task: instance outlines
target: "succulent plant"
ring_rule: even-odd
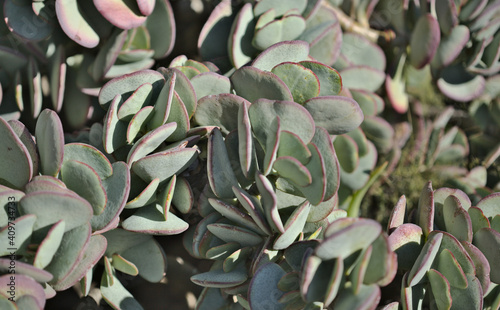
[[[43,110],[38,118],[34,139],[22,123],[16,120],[6,121],[0,117],[2,144],[2,169],[0,194],[2,206],[0,235],[11,242],[2,242],[1,255],[2,283],[11,279],[7,269],[14,263],[16,275],[20,275],[14,300],[20,309],[43,309],[46,298],[53,298],[57,291],[64,290],[81,281],[83,295],[88,294],[92,280],[94,266],[103,258],[106,271],[101,284],[101,293],[108,304],[115,305],[127,299],[129,303],[137,303],[114,277],[115,269],[135,275],[139,274],[148,281],[159,281],[164,276],[165,258],[162,250],[151,235],[116,229],[120,223],[120,216],[129,196],[130,186],[130,172],[127,164],[119,161],[111,163],[102,152],[88,144],[76,143],[65,144],[61,123],[55,111]],[[144,250],[151,254],[146,258],[141,257]]]
[[[36,119],[44,107],[49,107],[64,116],[65,125],[79,130],[90,118],[95,122],[102,117],[94,98],[104,82],[112,78],[153,66],[155,60],[165,57],[172,49],[175,36],[175,26],[172,10],[167,0],[130,1],[28,1],[19,1],[7,0],[3,6],[2,13],[5,21],[1,27],[0,42],[2,74],[0,80],[4,94],[0,111],[0,115],[9,119],[19,119],[22,112],[26,120]]]
[[[401,281],[401,300],[399,308],[395,303],[391,309],[407,308],[422,309],[426,307],[441,309],[488,309],[498,308],[500,297],[497,270],[493,267],[498,264],[498,251],[500,247],[500,234],[496,225],[500,212],[498,208],[498,193],[492,194],[484,198],[474,206],[466,194],[460,190],[448,188],[433,190],[430,181],[422,191],[418,206],[410,216],[411,222],[405,222],[406,199],[403,195],[393,210],[388,226],[390,247],[397,254],[399,271],[404,274]]]
[[[486,77],[497,75],[500,68],[498,64],[498,51],[500,46],[497,22],[495,17],[499,9],[497,1],[463,1],[459,2],[450,0],[440,1],[382,1],[375,1],[367,18],[371,22],[373,27],[394,28],[395,37],[386,49],[390,59],[394,59],[392,75],[386,79],[386,90],[390,101],[396,111],[403,113],[408,109],[408,93],[425,97],[423,93],[436,88],[448,98],[461,102],[469,102],[481,96],[485,92]]]

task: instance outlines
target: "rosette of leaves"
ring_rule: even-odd
[[[212,12],[201,32],[198,41],[198,48],[203,59],[211,61],[221,68],[222,72],[228,72],[233,67],[237,69],[254,59],[260,52],[279,42],[294,40],[302,40],[308,42],[311,48],[310,53],[317,60],[328,65],[333,65],[339,54],[342,37],[342,33],[335,13],[321,1],[293,0],[278,0],[247,1],[242,5],[234,6],[233,1],[225,0],[219,3]]]
[[[388,51],[394,61],[393,75],[387,78],[386,85],[387,94],[395,110],[403,114],[408,108],[408,93],[413,93],[421,97],[425,97],[424,93],[436,88],[448,98],[461,102],[468,102],[481,96],[485,89],[485,77],[497,75],[500,69],[498,58],[500,42],[496,15],[500,7],[496,1],[463,1],[459,2],[451,0],[439,1],[401,1],[395,5],[392,1],[377,1],[371,20],[375,27],[393,27],[397,38],[391,41]],[[420,80],[420,91],[414,88],[412,80]]]
[[[500,212],[497,193],[485,197],[474,206],[466,194],[460,190],[448,188],[433,190],[430,181],[423,189],[417,208],[410,216],[410,221],[405,221],[406,202],[404,196],[399,201],[393,211],[388,225],[390,246],[397,253],[399,270],[402,276],[401,283],[401,299],[399,306],[395,302],[390,309],[422,309],[428,307],[436,309],[490,309],[499,308],[500,296],[498,272],[494,267],[499,263],[500,235],[497,222],[500,217]]]
[[[18,119],[22,113],[35,120],[45,105],[64,116],[65,124],[79,130],[91,118],[95,120],[101,118],[94,99],[103,83],[114,77],[151,67],[155,61],[168,55],[172,49],[175,36],[175,27],[172,10],[167,0],[130,2],[122,1],[14,1],[10,0],[5,2],[2,13],[5,18],[0,36],[2,75],[0,80],[5,99],[0,107],[0,115],[9,119]],[[49,87],[42,87],[45,79],[49,82]],[[67,105],[63,110],[63,101]],[[72,44],[73,40],[80,45]]]
[[[249,297],[251,301],[252,309],[259,309],[267,300],[262,296],[269,296],[270,291],[276,309],[375,309],[381,299],[381,287],[390,284],[396,274],[397,268],[397,258],[394,252],[390,249],[387,234],[383,232],[380,224],[373,220],[360,218],[348,218],[346,212],[342,210],[335,210],[332,221],[323,232],[323,240],[298,241],[285,250],[283,259],[277,263],[269,263],[260,267],[250,285]]]
[[[167,235],[180,233],[188,228],[188,224],[178,216],[171,206],[175,206],[178,211],[184,214],[190,212],[194,199],[193,191],[187,179],[192,164],[196,165],[199,149],[195,144],[200,137],[196,130],[192,131],[190,121],[197,105],[196,94],[190,81],[181,71],[175,68],[161,68],[157,71],[143,70],[113,79],[103,86],[99,95],[100,104],[107,112],[103,126],[96,125],[89,134],[93,144],[100,148],[114,160],[121,160],[127,162],[131,175],[131,190],[128,201],[125,207],[130,215],[122,223],[122,227],[127,230],[143,233]]]
[[[3,142],[1,147],[2,167],[0,195],[2,210],[0,217],[1,236],[10,242],[3,242],[1,249],[1,282],[9,281],[10,275],[7,270],[15,259],[16,275],[20,277],[16,287],[16,304],[19,309],[44,309],[45,299],[54,297],[57,291],[62,291],[81,281],[84,294],[88,294],[92,280],[93,268],[104,255],[105,262],[110,262],[121,271],[124,265],[136,266],[137,273],[149,280],[159,281],[158,276],[152,277],[151,272],[162,275],[165,264],[161,248],[153,241],[151,236],[128,232],[127,242],[117,239],[115,229],[119,223],[119,216],[125,205],[130,189],[130,172],[125,162],[110,163],[103,153],[89,145],[78,143],[65,144],[61,123],[55,111],[43,110],[38,119],[34,139],[23,124],[15,120],[6,121],[0,117],[1,138]],[[108,282],[101,285],[104,298],[111,304],[129,297],[119,284],[113,285]],[[3,299],[11,297],[2,289],[2,306],[14,309],[14,304]],[[145,249],[154,254],[145,259],[139,255]],[[8,234],[15,227],[14,237]]]
[[[192,281],[206,288],[199,300],[199,307],[213,308],[217,302],[225,303],[219,289],[230,295],[236,295],[241,304],[247,304],[248,284],[259,267],[266,262],[279,260],[284,250],[296,240],[318,236],[336,205],[339,176],[337,157],[330,135],[342,134],[354,129],[361,123],[363,116],[358,104],[353,99],[335,95],[342,89],[338,72],[323,64],[308,60],[309,45],[301,40],[276,43],[259,55],[251,65],[240,68],[228,78],[212,73],[201,73],[191,79],[199,98],[194,120],[204,128],[213,128],[208,138],[206,157],[208,185],[200,196],[199,212],[205,218],[185,235],[185,247],[196,257],[212,259],[216,261],[210,271],[192,277]],[[225,93],[218,87],[219,83],[232,91]]]

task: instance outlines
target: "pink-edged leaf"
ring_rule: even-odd
[[[93,48],[97,46],[100,40],[99,36],[89,23],[89,22],[80,12],[80,8],[77,0],[70,0],[66,1],[58,1],[55,3],[55,7],[58,20],[64,32],[73,40],[84,47],[89,48]]]
[[[411,287],[417,284],[422,280],[433,263],[438,253],[443,237],[443,233],[437,233],[432,235],[431,235],[423,247],[421,252],[411,270],[408,275],[408,277],[406,285]]]
[[[263,209],[265,215],[268,223],[272,230],[278,232],[285,233],[284,227],[277,207],[277,198],[271,183],[264,175],[258,171],[256,172],[255,181],[258,189],[261,196],[261,202]]]
[[[42,286],[30,277],[25,275],[15,275],[14,286],[15,290],[11,290],[14,292],[16,301],[24,297],[28,298],[32,298],[34,303],[32,306],[36,306],[40,310],[44,309],[46,301],[44,290]],[[12,281],[11,277],[14,277],[10,274],[0,276],[0,284],[5,289],[2,289],[1,293],[3,297],[8,298],[12,297],[8,292],[11,286]]]
[[[112,24],[117,27],[123,29],[131,29],[139,26],[143,24],[146,20],[146,16],[142,15],[137,4],[135,0],[93,0],[94,4],[99,12]]]
[[[107,241],[105,237],[101,235],[92,235],[89,241],[88,249],[85,251],[80,259],[78,264],[75,269],[73,269],[71,273],[67,275],[56,283],[52,285],[54,289],[59,291],[64,290],[72,286],[83,278],[88,271],[98,262],[103,255],[106,249]]]
[[[441,38],[441,34],[438,21],[431,14],[427,14],[421,16],[418,20],[412,33],[410,44],[410,62],[415,68],[420,69],[429,63],[430,63],[436,52]]]

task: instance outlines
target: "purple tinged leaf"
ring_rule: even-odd
[[[174,90],[179,96],[181,102],[185,105],[187,113],[190,119],[192,117],[197,107],[197,98],[199,98],[195,92],[195,89],[189,78],[179,70],[175,68],[159,68],[158,71],[162,73],[168,81],[175,73],[175,85]],[[208,72],[208,68],[204,68]],[[201,65],[201,63],[197,63]],[[189,62],[190,60],[186,61]]]
[[[50,90],[53,108],[56,112],[60,112],[62,107],[64,95],[66,75],[66,63],[65,52],[63,46],[59,45],[56,50],[55,54],[53,56],[52,61],[52,65],[50,77]]]
[[[147,123],[151,120],[154,114],[154,106],[146,106],[139,110],[133,117],[130,121],[127,128],[126,135],[127,142],[131,145],[141,130],[145,128]]]
[[[460,241],[464,241],[471,242],[473,235],[472,224],[471,219],[466,210],[462,207],[459,199],[453,196],[449,196],[449,197],[445,199],[443,206],[443,214],[446,231],[450,233],[456,237]]]
[[[309,112],[302,106],[294,102],[288,101],[276,101],[265,99],[260,99],[250,105],[249,111],[249,115],[252,126],[252,129],[258,141],[264,146],[266,142],[275,133],[268,127],[278,116],[280,119],[280,130],[284,130],[289,131],[295,134],[307,145],[313,138],[315,131],[315,123]]]
[[[196,284],[205,287],[224,288],[229,287],[233,287],[241,284],[245,282],[248,277],[245,271],[240,269],[237,269],[231,272],[225,272],[221,269],[217,269],[195,275],[191,277],[191,281]]]
[[[431,267],[439,251],[441,243],[443,239],[443,233],[437,233],[429,236],[427,241],[424,245],[421,251],[408,275],[406,286],[411,287],[416,285],[422,281],[427,272]]]
[[[112,257],[112,264],[114,268],[122,272],[133,276],[137,276],[139,272],[138,271],[137,267],[131,262],[122,257],[120,254],[113,254]]]
[[[430,62],[436,53],[441,37],[438,21],[430,14],[426,14],[421,16],[418,20],[412,33],[410,44],[410,62],[415,68],[420,69],[422,68]]]
[[[435,4],[435,8],[438,22],[442,33],[446,35],[450,34],[454,27],[458,25],[458,13],[459,9],[457,10],[455,0],[446,0],[444,1],[437,1]]]
[[[127,159],[127,164],[130,166],[136,161],[141,158],[142,158],[156,149],[176,130],[177,124],[172,122],[163,125],[149,132],[140,139],[136,141],[129,153]]]
[[[261,196],[261,202],[265,216],[269,225],[274,232],[279,232],[283,233],[285,232],[282,221],[280,215],[278,211],[277,202],[277,198],[272,185],[270,181],[261,173],[257,170],[255,178],[256,185],[258,189]]]
[[[67,289],[72,286],[79,281],[90,270],[95,266],[103,255],[106,249],[107,241],[105,237],[101,235],[92,235],[89,240],[87,250],[83,252],[78,264],[70,273],[56,283],[52,285],[55,290],[63,290]]]
[[[262,70],[267,71],[271,71],[272,68],[281,63],[285,61],[294,62],[298,62],[303,61],[308,59],[309,49],[309,44],[304,41],[285,41],[277,43],[273,45],[264,51],[256,57],[252,63],[252,67]]]
[[[364,117],[359,105],[353,100],[349,98],[338,96],[326,96],[309,99],[304,105],[304,106],[311,114],[317,126],[323,127],[331,134],[342,134],[351,131],[360,125]]]
[[[234,20],[231,29],[229,39],[227,42],[229,53],[229,58],[234,67],[237,69],[241,67],[252,60],[257,51],[250,43],[248,39],[254,35],[255,23],[256,23],[252,8],[252,3],[246,3],[239,11]]]
[[[454,304],[459,305],[465,309],[483,309],[483,291],[480,283],[476,276],[471,274],[467,274],[468,287],[464,290],[459,289],[451,287],[451,296]]]
[[[165,189],[158,194],[157,201],[161,207],[162,214],[163,216],[163,220],[168,220],[168,215],[171,213],[169,212],[174,192],[177,179],[176,175],[174,174],[169,181],[166,186]]]
[[[49,272],[42,269],[37,268],[30,264],[17,260],[16,263],[16,274],[23,275],[27,276],[36,281],[40,283],[48,282],[52,280],[53,276]],[[0,261],[0,271],[8,275],[8,272],[11,260],[3,257]]]
[[[345,135],[338,135],[333,142],[334,149],[341,150],[338,153],[338,157],[339,165],[342,167],[343,171],[350,173],[354,172],[357,168],[359,164],[359,158],[358,147],[354,139],[349,136]]]
[[[293,9],[296,9],[300,15],[304,11],[307,5],[307,0],[299,0],[283,1],[277,2],[270,0],[264,0],[256,4],[254,8],[254,12],[255,16],[259,16],[264,13],[271,9],[275,9],[275,16],[280,16],[284,14]]]
[[[201,245],[203,241],[206,237],[209,232],[207,226],[210,224],[215,223],[222,217],[219,213],[214,211],[201,220],[196,227],[193,233],[192,241],[192,252],[196,255],[194,256],[202,257]]]
[[[148,234],[159,235],[170,235],[179,234],[188,229],[188,224],[174,214],[169,212],[165,219],[164,210],[162,206],[158,204],[153,204],[148,206],[140,208],[131,216],[124,221],[122,223],[123,228],[129,231]]]
[[[281,177],[292,180],[295,183],[300,186],[306,186],[312,184],[312,177],[308,169],[296,159],[289,156],[277,158],[273,165],[273,169],[275,169]]]
[[[38,283],[30,277],[25,275],[16,275],[15,278],[16,286],[20,288],[18,288],[18,292],[15,297],[15,300],[18,301],[23,298],[31,298],[34,304],[30,304],[29,303],[30,307],[35,306],[40,310],[45,308],[46,299],[43,287]],[[12,275],[7,274],[0,277],[0,285],[5,288],[9,288]],[[13,309],[18,309],[15,305]],[[6,294],[6,289],[4,290],[5,294]]]
[[[491,266],[497,266],[500,262],[500,233],[490,228],[481,228],[474,234],[474,238],[473,243],[484,255],[488,261]],[[500,279],[500,270],[492,267],[490,276],[493,283],[499,283]]]
[[[207,21],[204,25],[200,33],[197,46],[203,59],[213,60],[227,57],[227,44],[229,37],[232,24],[235,17],[236,13],[232,8],[231,1],[227,0],[223,0],[214,8]]]
[[[325,160],[324,161],[323,156],[320,152],[319,148],[315,144],[311,142],[308,146],[312,154],[311,159],[305,167],[309,170],[310,174],[316,176],[312,180],[311,184],[304,186],[300,186],[299,189],[309,201],[312,205],[317,205],[322,202],[325,198],[327,187],[327,180]],[[326,197],[329,199],[330,197]]]
[[[174,96],[175,91],[174,90],[176,77],[175,73],[169,77],[160,92],[156,101],[154,105],[154,113],[151,120],[148,124],[150,128],[154,129],[159,127],[164,124],[167,120],[169,116],[171,108],[173,104]]]
[[[104,109],[108,109],[111,102],[118,93],[124,96],[124,100],[128,99],[128,94],[130,94],[137,90],[137,88],[144,84],[149,83],[154,87],[152,91],[153,95],[152,100],[156,100],[159,93],[165,83],[165,79],[161,73],[151,70],[143,70],[133,73],[124,75],[120,77],[112,79],[104,85],[102,87],[99,93],[99,103]]]
[[[188,181],[183,177],[179,177],[176,183],[174,192],[175,194],[172,199],[172,203],[175,205],[176,209],[180,211],[181,213],[186,214],[190,212],[193,206],[194,202],[194,195],[190,185]]]
[[[62,219],[64,220],[66,225],[65,230],[66,232],[86,223],[90,221],[93,213],[92,206],[84,199],[77,195],[73,192],[68,190],[66,193],[43,191],[31,193],[23,197],[19,202],[19,210],[20,214],[34,214],[38,217],[33,229],[38,229],[57,222]]]
[[[410,270],[414,264],[416,258],[419,254],[421,252],[423,239],[422,236],[423,235],[422,230],[418,225],[407,223],[399,226],[389,236],[388,240],[391,250],[397,254],[398,264],[398,269],[405,270]]]
[[[438,269],[449,282],[452,287],[456,287],[461,289],[465,289],[468,285],[465,273],[464,272],[458,262],[453,255],[448,249],[443,249],[437,258],[436,268]]]
[[[62,240],[63,235],[65,231],[65,224],[64,220],[60,220],[55,224],[51,227],[43,241],[40,244],[38,248],[33,262],[33,266],[42,269],[46,267],[49,264],[57,250]]]
[[[103,180],[111,176],[113,172],[113,168],[107,157],[96,148],[90,145],[81,143],[70,143],[64,145],[64,159],[63,164],[67,160],[73,160],[81,162],[86,164],[94,169],[101,179]],[[64,183],[61,183],[62,186]]]
[[[390,233],[395,229],[404,224],[404,217],[406,209],[406,199],[405,195],[402,195],[399,199],[392,211],[388,222],[387,231]]]
[[[208,144],[207,165],[208,177],[210,186],[215,195],[220,198],[233,198],[232,186],[238,186],[238,182],[236,178],[228,157],[226,148],[220,131],[216,128],[211,133]]]
[[[108,199],[107,204],[102,214],[93,216],[91,222],[94,233],[98,232],[103,233],[118,226],[119,215],[122,211],[127,201],[130,190],[130,168],[123,162],[115,162],[112,166],[113,174],[103,181],[103,185],[107,194]]]
[[[373,244],[364,249],[361,253],[358,261],[354,268],[351,272],[350,276],[352,280],[352,286],[354,294],[359,294],[361,288],[364,282],[363,282],[366,275],[367,269],[373,250]]]
[[[272,171],[273,165],[277,155],[278,147],[280,143],[280,136],[281,126],[280,117],[278,116],[270,123],[269,130],[266,143],[265,144],[265,155],[262,169],[262,173],[266,176]]]
[[[331,222],[333,218],[331,214],[335,212],[335,210],[339,211],[338,206],[338,195],[334,195],[333,197],[328,200],[326,200],[319,204],[314,206],[310,211],[307,220],[308,223],[317,223],[326,219],[327,217]]]
[[[292,94],[294,101],[300,104],[304,104],[309,99],[319,96],[320,92],[320,81],[313,71],[298,63],[284,62],[274,67],[271,72],[277,75],[288,87]]]
[[[100,40],[98,35],[93,28],[89,25],[89,21],[85,17],[80,14],[80,8],[77,0],[69,0],[67,1],[58,1],[55,3],[55,7],[58,20],[63,30],[69,38],[86,48],[93,48],[97,46]]]
[[[417,213],[418,215],[418,224],[422,229],[424,236],[428,236],[433,229],[434,219],[434,193],[432,189],[432,183],[429,181],[423,189],[420,196],[419,200]]]
[[[320,91],[319,96],[327,96],[338,95],[342,88],[342,79],[338,71],[322,63],[315,61],[301,61],[300,64],[306,68],[311,70],[315,74],[319,81],[320,85]]]
[[[450,65],[458,56],[462,52],[470,37],[470,32],[468,27],[464,25],[458,25],[452,29],[449,35],[442,38],[436,53],[432,60],[431,65],[436,68],[444,67]]]
[[[452,304],[452,300],[450,290],[450,284],[446,277],[438,271],[434,269],[429,269],[427,276],[428,276],[434,300],[438,309],[450,309]]]
[[[72,190],[90,203],[93,208],[93,212],[96,216],[102,213],[107,203],[107,195],[103,186],[102,181],[99,176],[93,168],[85,163],[73,160],[67,160],[63,162],[61,170],[61,178],[68,188],[68,189]]]
[[[10,120],[8,122],[11,128],[16,134],[27,149],[33,164],[33,171],[32,176],[33,178],[39,175],[39,158],[37,149],[34,138],[24,124],[17,120]]]
[[[159,59],[165,57],[172,51],[176,36],[176,27],[172,8],[169,1],[165,0],[156,0],[155,4],[151,3],[155,0],[138,0],[139,8],[144,15],[149,15],[145,14],[144,6],[140,2],[148,1],[148,6],[147,11],[149,11],[153,5],[154,9],[146,20],[144,24],[146,27],[151,38],[151,49],[154,50],[154,58]]]
[[[343,259],[355,252],[359,250],[367,248],[378,236],[382,231],[381,225],[372,220],[361,220],[355,222],[348,226],[332,233],[325,238],[322,242],[315,250],[315,254],[323,260],[327,260],[338,257]],[[345,240],[351,240],[351,242],[345,242]]]
[[[251,102],[253,102],[261,98],[276,100],[280,100],[293,101],[293,97],[288,87],[278,76],[271,72],[261,70],[255,67],[247,66],[249,67],[243,67],[237,70],[231,77],[233,87],[237,94]]]
[[[320,127],[316,127],[314,136],[311,142],[316,145],[323,158],[323,162],[325,171],[325,180],[326,184],[324,197],[323,199],[324,201],[329,200],[337,193],[339,187],[340,181],[340,168],[336,153],[331,140],[329,133],[324,129]]]
[[[226,218],[230,219],[233,222],[241,226],[248,228],[257,233],[263,233],[259,227],[253,220],[249,215],[243,212],[234,206],[219,200],[213,198],[209,198],[209,202],[212,207]]]
[[[249,246],[255,246],[260,244],[263,242],[263,238],[259,235],[248,229],[233,225],[220,223],[215,223],[207,225],[207,229],[217,237],[222,240],[226,242],[238,242],[242,247]]]
[[[206,126],[218,126],[222,133],[226,134],[233,130],[238,128],[238,119],[234,116],[238,114],[238,111],[241,105],[245,104],[249,107],[250,102],[243,98],[233,94],[221,94],[219,95],[207,96],[199,100],[197,109],[194,115],[195,120],[199,125]]]
[[[297,237],[302,231],[307,220],[308,214],[311,209],[310,203],[306,201],[295,209],[288,219],[284,227],[285,232],[278,237],[275,241],[273,245],[273,250],[283,250],[287,248],[295,241]]]
[[[462,244],[467,252],[471,258],[475,267],[476,275],[481,284],[483,291],[486,292],[491,284],[490,277],[490,273],[491,269],[488,261],[484,254],[474,245],[468,242],[462,242]]]
[[[149,183],[136,197],[126,203],[125,208],[128,209],[132,209],[142,207],[151,203],[156,199],[156,191],[158,187],[159,183],[159,178],[156,178]]]
[[[238,187],[233,187],[232,189],[236,197],[240,203],[243,207],[248,213],[263,232],[269,235],[271,234],[271,230],[269,226],[266,222],[265,217],[263,213],[262,207],[257,199]]]
[[[27,148],[7,121],[0,117],[0,135],[2,138],[2,143],[0,146],[0,157],[3,159],[0,162],[0,183],[7,185],[10,187],[21,188],[30,181],[33,174],[33,164],[31,157]]]
[[[27,71],[29,91],[30,97],[30,102],[32,117],[36,119],[39,115],[42,107],[43,94],[42,93],[42,84],[40,71],[36,62],[33,57],[30,57],[28,63]]]
[[[263,50],[277,43],[289,40],[297,39],[304,31],[306,27],[306,21],[301,15],[295,14],[288,14],[290,15],[285,15],[280,19],[275,19],[256,30],[251,44],[258,49]]]
[[[119,28],[124,29],[131,29],[137,27],[141,25],[145,22],[146,18],[139,10],[137,3],[130,5],[130,1],[122,0],[93,0],[94,4],[97,9],[110,23]]]
[[[494,218],[497,214],[500,214],[500,208],[499,204],[500,200],[500,193],[494,193],[485,197],[479,202],[477,203],[476,207],[480,209],[486,217],[490,219]]]
[[[193,148],[185,148],[183,149],[175,150],[152,154],[142,158],[133,163],[131,169],[135,173],[146,182],[150,182],[156,178],[160,178],[160,183],[168,179],[175,174],[178,174],[187,169],[192,162],[197,158],[198,150]]]
[[[281,130],[280,135],[280,144],[278,150],[277,157],[284,157],[289,156],[293,157],[298,160],[303,164],[307,164],[311,157],[311,153],[309,149],[305,143],[295,134],[289,131]]]
[[[198,75],[191,79],[191,83],[196,93],[196,97],[201,99],[202,98],[209,95],[217,95],[225,93],[230,93],[231,85],[229,78],[226,77],[213,72],[206,72]]]
[[[245,177],[248,178],[255,174],[256,166],[256,160],[254,160],[255,148],[250,120],[248,111],[250,104],[249,102],[243,102],[243,104],[239,106],[238,113],[238,142],[240,166]]]
[[[53,279],[48,284],[56,284],[74,271],[77,267],[88,247],[91,236],[91,228],[89,224],[84,224],[66,232],[57,251],[49,265],[44,269],[53,275]]]
[[[28,246],[31,241],[33,232],[33,228],[35,224],[36,220],[36,214],[30,214],[22,215],[14,220],[8,218],[11,216],[4,212],[5,216],[5,225],[0,231],[0,236],[6,240],[10,237],[12,242],[12,233],[8,233],[13,230],[8,227],[15,227],[16,233],[14,241],[19,245],[16,249],[17,249],[17,253],[21,255],[29,251]],[[12,247],[10,242],[4,242],[0,249],[0,255],[4,256],[12,254]],[[12,206],[11,202],[14,195],[5,197],[6,202],[1,204],[7,209],[9,205]]]

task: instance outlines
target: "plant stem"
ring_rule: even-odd
[[[382,37],[385,41],[392,41],[395,37],[395,33],[391,30],[380,31],[362,26],[361,24],[352,19],[341,10],[341,9],[327,3],[325,4],[333,10],[336,14],[341,26],[345,31],[354,33],[359,34],[365,37],[373,42],[377,42]]]
[[[389,162],[384,162],[383,164],[374,170],[372,172],[368,181],[362,188],[355,192],[351,201],[347,209],[348,217],[359,217],[359,212],[362,200],[368,190],[382,174],[385,170]]]

